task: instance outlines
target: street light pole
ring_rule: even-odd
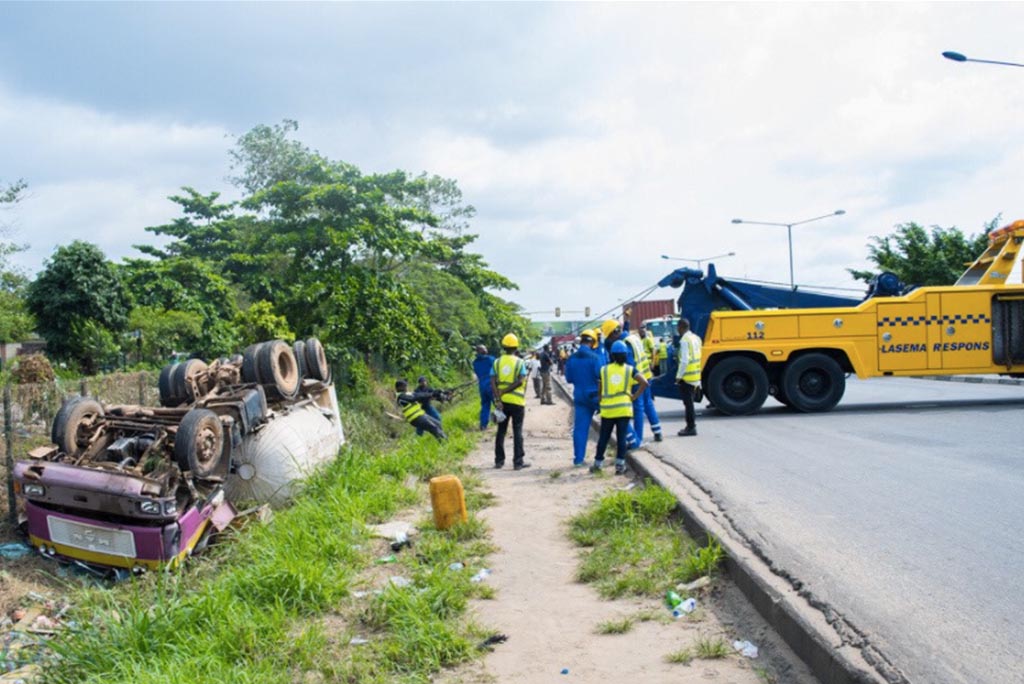
[[[953,61],[960,62],[972,62],[1019,67],[1024,67],[1024,64],[1018,63],[980,59],[970,58],[960,53],[952,51],[944,51],[942,56]]]
[[[727,257],[735,256],[735,252],[729,252],[727,253],[701,258],[686,258],[674,257],[664,254],[660,255],[662,259],[671,260],[676,260],[692,262],[697,262],[697,268],[700,269],[703,262],[715,259]]]
[[[838,209],[831,213],[799,221],[787,223],[775,222],[752,221],[738,218],[732,219],[732,224],[741,224],[762,225],[783,227],[787,227],[787,232],[789,255],[789,261],[790,281],[791,289],[795,290],[794,264],[793,255],[792,230],[794,226],[800,225],[836,216],[844,215],[846,210]]]

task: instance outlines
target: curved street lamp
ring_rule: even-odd
[[[662,254],[660,258],[668,260],[676,260],[690,262],[696,262],[698,269],[701,269],[702,263],[708,261],[715,259],[727,257],[735,256],[735,251],[722,254],[700,258],[689,258],[673,257],[668,255]]]
[[[970,58],[960,53],[952,51],[946,51],[941,54],[942,56],[950,60],[958,62],[974,62],[1001,65],[1019,67],[1024,67],[1024,64],[1008,62]]]
[[[786,227],[789,247],[789,256],[790,278],[791,289],[795,290],[793,259],[792,234],[792,227],[803,224],[845,214],[845,210],[839,209],[831,213],[795,222],[787,223],[754,221],[737,218],[732,219],[732,224],[747,224]]]

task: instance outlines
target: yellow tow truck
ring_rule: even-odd
[[[703,340],[702,381],[704,392],[714,406],[724,413],[740,415],[756,412],[770,394],[784,404],[803,412],[827,411],[834,407],[844,394],[846,374],[855,373],[857,377],[988,374],[1024,377],[1024,284],[1006,283],[1019,258],[1024,237],[1024,220],[990,232],[988,247],[952,286],[926,286],[906,292],[877,293],[854,306],[731,311],[710,311]]]

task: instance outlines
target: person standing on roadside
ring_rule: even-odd
[[[593,473],[599,472],[602,468],[604,456],[613,428],[616,432],[616,459],[615,474],[624,474],[626,470],[626,447],[629,427],[633,414],[633,406],[637,398],[649,386],[643,375],[626,362],[627,354],[627,344],[619,339],[610,346],[611,363],[601,369],[599,381],[601,427],[594,464],[588,469]],[[631,392],[635,382],[636,390]]]
[[[573,467],[582,467],[586,465],[585,457],[591,421],[595,413],[599,411],[599,381],[602,364],[600,358],[591,346],[595,341],[596,335],[593,330],[583,330],[580,335],[581,342],[579,348],[566,360],[565,371],[565,380],[573,385],[574,420],[573,427]]]
[[[540,373],[540,363],[537,352],[531,352],[527,361],[526,361],[529,377],[531,379],[536,399],[540,399],[542,388]]]
[[[525,452],[523,442],[523,426],[525,414],[525,398],[527,375],[525,363],[516,354],[519,344],[517,336],[510,332],[501,339],[503,353],[494,363],[491,377],[492,389],[498,416],[497,432],[495,442],[495,469],[503,468],[506,458],[504,442],[510,420],[513,427],[513,466],[517,471],[531,466],[525,462]]]
[[[490,420],[491,407],[493,400],[490,378],[495,358],[488,354],[487,348],[483,345],[476,345],[476,357],[473,362],[473,371],[477,378],[480,400],[479,427],[481,431],[487,430]]]
[[[546,405],[553,405],[551,385],[551,371],[556,362],[557,356],[557,352],[553,343],[549,349],[545,347],[540,356],[540,374],[542,383],[541,404]]]
[[[690,330],[690,324],[687,318],[681,318],[676,326],[681,338],[678,345],[678,357],[679,363],[676,378],[676,382],[680,389],[685,411],[685,427],[678,432],[678,436],[694,436],[698,434],[695,425],[694,394],[695,390],[700,384],[701,378],[701,363],[702,343],[700,338]]]

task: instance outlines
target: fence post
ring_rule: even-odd
[[[5,464],[7,472],[7,493],[9,505],[9,516],[12,527],[17,527],[17,513],[15,497],[13,471],[14,467],[12,417],[11,402],[12,404],[10,385],[5,385],[3,391],[3,402],[4,434],[6,451],[5,458]]]
[[[80,382],[80,394],[83,398],[88,395],[88,385],[86,379],[82,378]]]
[[[145,374],[142,370],[138,374],[138,406],[145,406]]]

